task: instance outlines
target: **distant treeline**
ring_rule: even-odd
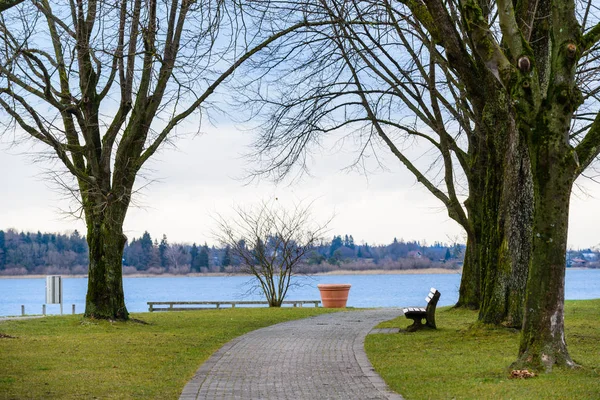
[[[70,234],[26,233],[10,229],[6,231],[0,230],[0,274],[5,275],[50,274],[86,274],[88,263],[88,247],[85,238],[76,231]]]
[[[417,242],[405,242],[394,239],[392,244],[380,246],[360,245],[355,244],[352,235],[334,236],[331,242],[323,243],[313,249],[308,255],[301,266],[301,272],[313,273],[344,269],[360,270],[371,269],[404,269],[437,267],[458,268],[462,262],[464,246],[459,244],[452,246],[446,246],[436,242],[433,246],[422,245]],[[160,242],[153,240],[146,231],[141,238],[133,240],[125,246],[123,264],[125,273],[143,272],[156,274],[165,273],[182,274],[192,272],[215,273],[221,272],[234,273],[238,270],[240,263],[229,247],[219,247],[203,245],[170,244],[164,234]]]
[[[329,242],[320,243],[306,258],[300,272],[313,273],[340,270],[382,270],[419,269],[439,267],[457,269],[462,265],[464,245],[458,244],[449,245],[438,243],[429,246],[424,243],[394,239],[391,244],[383,245],[356,244],[352,235],[337,235]],[[88,249],[86,239],[76,230],[69,234],[19,232],[10,229],[5,231],[0,230],[0,275],[55,274],[86,274],[88,266]],[[167,273],[178,274],[186,274],[192,272],[215,273],[235,273],[239,268],[239,261],[227,246],[223,248],[205,245],[169,243],[165,234],[160,241],[152,238],[146,231],[140,238],[134,238],[125,245],[123,260],[123,269],[126,274],[140,273],[157,274]],[[570,251],[568,259],[571,266],[598,267],[598,253],[587,249],[579,251]]]

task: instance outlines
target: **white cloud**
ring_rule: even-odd
[[[436,241],[446,242],[457,236],[463,239],[462,229],[448,217],[441,203],[430,194],[392,157],[383,157],[390,171],[370,174],[366,177],[356,172],[346,172],[341,170],[352,161],[353,153],[340,151],[332,155],[315,155],[312,164],[312,175],[292,184],[275,185],[266,181],[245,185],[241,179],[247,166],[241,156],[250,140],[250,136],[228,127],[213,128],[205,136],[183,138],[177,142],[178,149],[165,149],[149,164],[145,174],[156,181],[143,190],[137,201],[142,207],[129,209],[124,229],[128,237],[138,237],[147,229],[154,239],[166,234],[171,242],[213,242],[211,232],[215,225],[211,217],[217,212],[227,216],[234,205],[252,203],[276,197],[285,202],[297,202],[303,200],[315,200],[314,217],[324,220],[337,214],[331,225],[331,234],[352,234],[356,242],[389,243],[395,238],[409,240],[425,240],[430,244]],[[51,191],[41,177],[44,165],[29,163],[27,156],[4,150],[0,154],[0,185],[3,189],[0,199],[0,229],[13,228],[26,231],[66,231],[76,229],[85,232],[85,225],[80,221],[64,220],[56,209],[67,208],[68,204],[61,195]],[[599,244],[600,213],[598,209],[599,187],[590,186],[589,190],[596,198],[573,198],[571,216],[569,244],[576,248],[593,246]]]

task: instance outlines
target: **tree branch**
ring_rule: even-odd
[[[143,152],[138,161],[136,168],[140,169],[150,156],[154,154],[160,145],[164,142],[168,135],[176,125],[196,110],[216,89],[220,84],[233,74],[236,69],[255,54],[262,50],[272,43],[302,27],[316,27],[326,25],[330,25],[333,21],[314,22],[304,21],[293,25],[271,36],[244,54],[237,60],[212,83],[196,101],[184,111],[171,119],[167,125],[161,132],[151,145]]]
[[[587,134],[575,149],[579,162],[579,170],[578,175],[584,172],[585,170],[594,160],[600,153],[600,112],[599,112],[591,125]]]
[[[522,33],[517,23],[512,0],[497,0],[498,11],[501,31],[503,35],[503,42],[507,44],[512,56],[512,60],[515,61],[523,52]]]
[[[468,91],[480,98],[483,96],[482,89],[480,84],[481,80],[479,76],[480,72],[475,63],[469,54],[462,39],[459,35],[452,19],[441,0],[424,0],[431,16],[434,16],[434,22],[439,32],[440,42],[446,52],[449,63],[457,72],[466,86]]]
[[[390,150],[405,166],[416,178],[418,182],[422,184],[437,198],[446,206],[450,217],[457,222],[467,230],[470,230],[468,219],[458,200],[454,197],[450,198],[433,184],[396,146],[390,138],[386,134],[379,122],[368,100],[364,94],[361,82],[350,60],[348,60],[341,43],[337,43],[343,53],[346,63],[351,72],[364,108],[376,131],[380,137],[386,144]],[[443,151],[443,147],[439,150]]]
[[[25,0],[0,0],[0,12],[2,12],[19,4],[23,2]]]
[[[600,41],[600,22],[599,22],[583,36],[582,41],[582,50],[581,48],[582,53],[592,48],[596,44]]]
[[[483,16],[483,12],[478,4],[473,0],[466,0],[463,6],[463,16],[465,28],[474,46],[474,50],[485,65],[501,84],[505,85],[510,77],[506,74],[511,71],[512,66],[492,34],[490,27]],[[506,29],[508,34],[514,35],[513,30],[519,30],[511,20],[515,15],[513,10],[513,17],[504,17],[505,23],[504,29]],[[514,47],[519,48],[512,37],[508,37],[509,45]],[[461,76],[461,80],[465,81],[465,76]],[[435,3],[438,0],[428,0]],[[451,57],[447,57],[451,63]],[[510,9],[513,7],[505,5]],[[504,0],[509,3],[511,0]]]

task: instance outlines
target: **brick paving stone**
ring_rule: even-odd
[[[380,322],[394,318],[402,314],[401,309],[372,309],[368,310],[338,312],[279,324],[254,331],[233,340],[225,345],[200,367],[193,378],[185,387],[180,397],[181,400],[217,399],[270,400],[357,399],[379,399],[402,400],[401,396],[389,390],[370,364],[364,351],[364,338]]]

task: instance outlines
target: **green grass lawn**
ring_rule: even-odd
[[[477,318],[476,312],[443,308],[436,312],[437,330],[420,331],[415,333],[383,334],[368,335],[365,345],[370,361],[389,386],[407,399],[554,399],[600,399],[600,300],[585,301],[567,301],[565,311],[566,339],[571,356],[582,368],[571,370],[556,369],[551,373],[528,379],[509,379],[509,366],[517,357],[519,336],[518,332],[505,329],[496,329],[474,324]],[[378,327],[399,327],[404,328],[412,322],[403,317],[383,323]]]
[[[286,308],[278,309],[256,308],[157,313],[132,314],[133,318],[141,319],[148,324],[134,322],[120,323],[84,320],[79,316],[49,317],[40,319],[0,322],[0,399],[106,399],[176,399],[199,366],[226,342],[249,331],[284,321],[312,316],[331,311],[323,308]]]

